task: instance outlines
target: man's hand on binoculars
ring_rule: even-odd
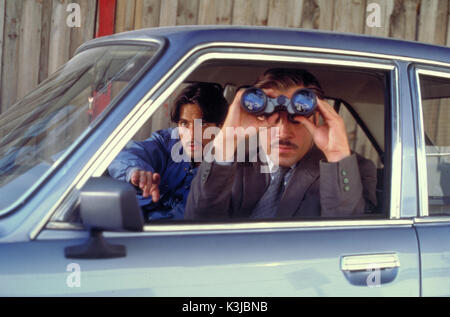
[[[271,116],[256,116],[247,112],[243,110],[240,104],[241,99],[243,92],[244,94],[245,89],[240,89],[236,94],[234,99],[232,103],[229,108],[227,116],[223,125],[223,127],[232,127],[236,128],[241,127],[245,129],[249,127],[256,127],[254,128],[263,127],[268,127],[274,123],[276,114],[272,114]]]
[[[251,137],[253,132],[256,136],[259,127],[270,127],[274,124],[278,115],[275,113],[270,116],[255,116],[243,110],[240,104],[241,97],[245,89],[241,89],[237,93],[232,103],[229,108],[224,124],[222,125],[220,133],[215,137],[214,142],[215,153],[216,159],[228,161],[233,158],[237,146],[242,140],[240,138],[247,136]],[[232,144],[235,146],[230,151],[226,152],[226,144]],[[246,133],[236,133],[238,128],[246,130]],[[232,128],[227,132],[227,128]],[[246,129],[250,127],[255,129]]]
[[[318,111],[323,119],[323,124],[319,125],[315,123],[307,118],[299,116],[296,116],[294,120],[303,124],[311,134],[316,145],[325,155],[329,163],[330,162],[337,162],[350,155],[351,154],[344,122],[343,118],[324,100],[317,98],[318,106]],[[312,118],[318,121],[318,114],[315,114]]]

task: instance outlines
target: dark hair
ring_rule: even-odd
[[[316,93],[319,98],[323,99],[324,93],[320,84],[316,78],[309,72],[305,70],[301,69],[291,69],[277,68],[273,68],[265,71],[257,80],[254,86],[261,89],[266,88],[276,88],[282,90],[286,89],[292,86],[301,85],[311,89]]]
[[[180,119],[180,111],[182,106],[188,104],[197,104],[200,108],[202,112],[202,119],[207,122],[214,123],[217,125],[221,125],[224,121],[228,110],[228,104],[223,94],[223,89],[219,84],[209,83],[194,83],[185,88],[176,99],[174,108],[172,109],[171,116],[172,122],[177,123]]]

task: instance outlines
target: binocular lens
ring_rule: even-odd
[[[253,113],[257,113],[263,111],[265,107],[266,103],[266,96],[262,90],[258,89],[254,88],[256,89],[247,89],[242,96],[242,98],[241,103],[248,112]]]
[[[315,110],[316,106],[316,99],[315,94],[310,90],[306,89],[302,89],[296,93],[295,94],[292,99],[292,104],[295,112],[299,114],[306,115]]]
[[[309,117],[316,109],[317,105],[315,93],[311,89],[304,88],[297,90],[293,95],[292,100],[283,95],[280,95],[275,98],[271,98],[266,95],[263,90],[254,87],[250,87],[242,94],[241,101],[241,105],[245,111],[255,115],[259,115],[264,114],[269,115],[276,111],[287,111],[289,114],[294,116],[299,115]]]

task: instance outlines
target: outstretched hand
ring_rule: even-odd
[[[131,184],[138,187],[143,191],[142,196],[145,198],[151,195],[153,203],[159,201],[160,197],[159,185],[160,183],[160,174],[151,172],[149,171],[137,170],[132,173],[130,180]]]
[[[324,154],[329,162],[337,162],[350,155],[351,153],[343,118],[334,110],[335,109],[324,100],[317,98],[318,111],[323,119],[323,125],[318,125],[307,118],[299,116],[296,116],[294,120],[303,124],[311,134],[316,145]]]

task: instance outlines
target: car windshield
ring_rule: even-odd
[[[82,51],[24,98],[0,116],[0,211],[10,206],[22,196],[39,184],[39,180],[56,167],[61,159],[66,156],[79,138],[95,125],[102,113],[137,75],[142,73],[145,65],[152,59],[159,48],[155,45],[109,45],[96,47]]]

